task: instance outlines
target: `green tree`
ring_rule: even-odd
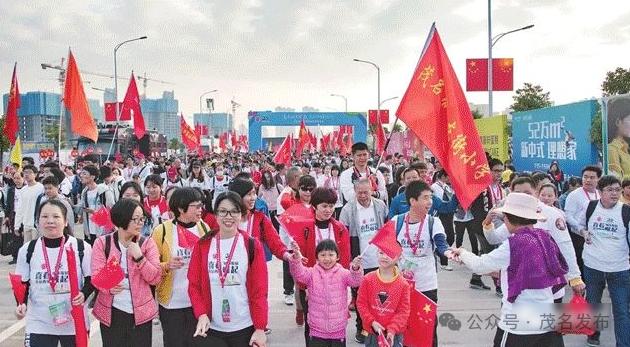
[[[511,105],[511,109],[515,112],[524,111],[546,107],[552,106],[552,102],[550,99],[550,93],[543,90],[541,86],[529,83],[525,83],[522,88],[516,90],[516,95],[513,96],[514,103]]]
[[[595,145],[597,149],[601,152],[603,148],[602,137],[602,114],[600,106],[598,102],[597,106],[597,110],[594,117],[593,117],[591,126],[590,137],[591,143]]]
[[[180,149],[180,144],[177,138],[172,138],[169,143],[168,148],[172,150],[175,150]]]
[[[10,144],[7,136],[0,136],[0,163],[4,162],[3,161],[3,155],[4,151],[6,151],[10,148]],[[5,121],[6,117],[2,117],[1,119],[0,117],[0,130],[1,132],[4,128]]]
[[[397,123],[396,123],[393,129],[393,132],[402,132],[404,130],[403,125],[399,122]]]
[[[620,67],[619,67],[612,71],[607,72],[606,76],[601,86],[604,97],[630,93],[630,68],[626,70]]]
[[[47,141],[51,142],[55,146],[53,146],[58,153],[59,149],[58,147],[59,139],[59,126],[58,122],[48,123],[44,128],[44,135]],[[66,133],[62,127],[61,138],[61,147],[63,150],[66,146]]]
[[[472,115],[474,119],[479,119],[483,117],[485,115],[482,113],[477,109],[474,109],[470,112],[472,112]]]

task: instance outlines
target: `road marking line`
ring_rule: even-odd
[[[1,332],[0,333],[0,343],[1,343],[10,337],[23,328],[24,328],[25,324],[25,319],[23,319],[18,321],[12,325],[8,328]]]

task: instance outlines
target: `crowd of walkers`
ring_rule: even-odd
[[[71,307],[83,305],[88,329],[88,311],[99,321],[103,346],[151,346],[153,324],[161,324],[164,346],[269,346],[269,295],[282,295],[283,302],[295,310],[295,324],[304,327],[304,345],[310,347],[346,346],[349,311],[356,311],[356,329],[349,334],[365,346],[380,346],[383,338],[392,346],[403,346],[409,316],[417,313],[409,300],[414,290],[438,304],[438,271],[451,271],[455,262],[470,268],[470,289],[493,290],[501,299],[501,312],[493,346],[564,346],[561,333],[538,327],[513,327],[506,319],[528,305],[562,303],[566,288],[593,304],[599,304],[607,286],[612,303],[616,346],[630,346],[630,269],[628,231],[630,220],[630,182],[603,175],[599,166],[585,166],[580,177],[565,177],[557,162],[552,163],[548,172],[523,173],[497,159],[488,157],[492,182],[467,209],[462,208],[439,161],[393,155],[372,158],[366,143],[356,143],[346,158],[333,153],[310,153],[294,159],[291,166],[273,163],[272,154],[262,152],[218,154],[180,158],[129,158],[124,162],[106,161],[94,155],[83,156],[71,165],[50,161],[36,167],[32,158],[5,168],[0,193],[3,255],[12,255],[15,270],[27,289],[27,300],[16,307],[17,318],[26,320],[25,346],[75,346]],[[369,243],[388,222],[395,226],[395,238],[402,250],[395,257]],[[269,293],[268,263],[274,257],[283,263],[282,293]],[[310,212],[310,219],[297,229],[280,221],[299,206]],[[122,269],[122,279],[111,285],[102,277],[113,267]],[[69,268],[78,274],[79,295],[70,296]],[[599,331],[587,337],[589,346],[599,346]],[[71,248],[79,255],[71,265],[64,250]],[[432,345],[439,346],[435,322]],[[471,250],[462,248],[467,233]]]

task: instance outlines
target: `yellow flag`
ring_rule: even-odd
[[[15,163],[19,165],[21,170],[22,158],[21,141],[19,137],[20,136],[18,136],[10,154],[10,161],[11,163]]]

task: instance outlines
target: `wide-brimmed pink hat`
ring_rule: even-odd
[[[522,193],[509,193],[507,196],[502,207],[497,208],[495,211],[501,213],[505,213],[526,219],[539,220],[544,220],[546,219],[538,207],[538,199],[530,195]]]

